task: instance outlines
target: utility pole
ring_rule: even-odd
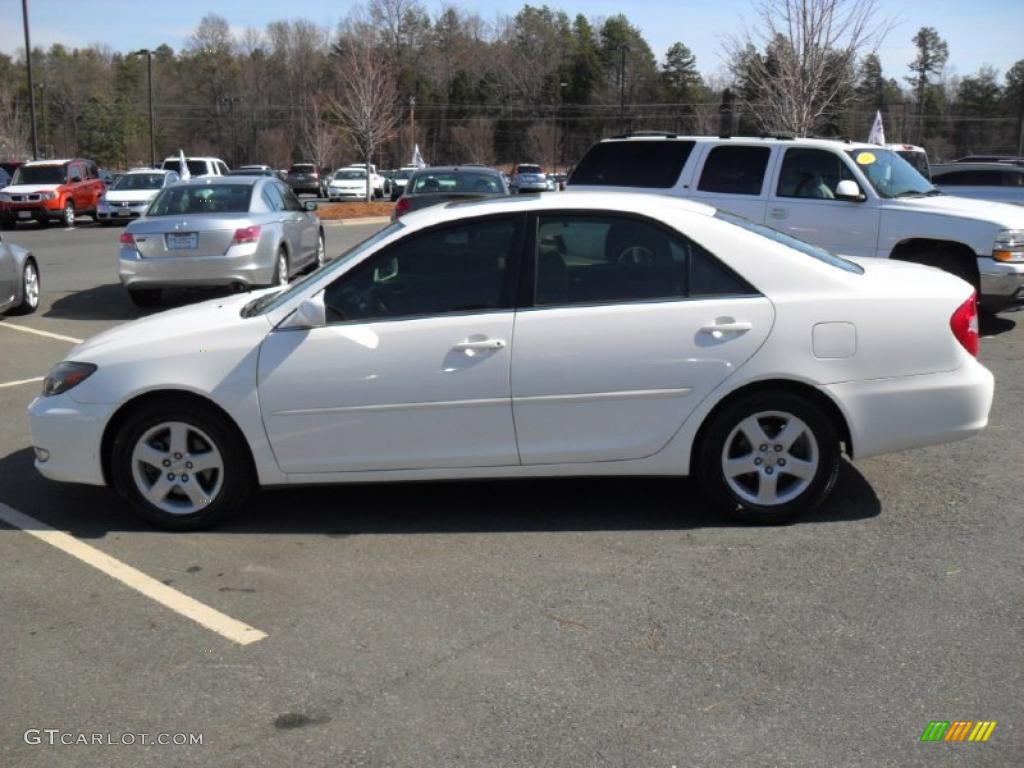
[[[152,59],[153,51],[149,49],[141,49],[128,54],[138,56],[145,55],[147,59],[148,106],[149,110],[149,125],[151,160],[151,167],[156,168],[155,136],[154,131],[154,117],[153,94],[152,69]]]
[[[416,140],[415,135],[415,107],[416,101],[415,96],[409,96],[410,118],[410,142],[414,146],[410,148],[410,159],[415,151]]]
[[[29,101],[31,120],[31,136],[33,159],[38,159],[38,151],[37,130],[35,110],[35,100],[32,76],[31,51],[27,0],[22,0],[23,20],[28,88]]]
[[[1018,158],[1024,155],[1024,81],[1020,86],[1020,91],[1018,95],[1019,102],[1018,125],[1018,137],[1017,154]]]
[[[619,74],[620,96],[620,130],[625,131],[625,66],[626,52],[630,49],[624,42],[620,47],[620,65]]]

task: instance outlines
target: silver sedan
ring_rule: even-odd
[[[6,242],[0,235],[0,313],[27,314],[34,312],[38,307],[40,296],[40,280],[37,262],[30,252],[12,243]]]
[[[325,263],[324,233],[312,201],[303,204],[282,181],[265,177],[219,177],[198,177],[166,188],[156,197],[144,217],[130,223],[120,237],[119,277],[136,305],[153,306],[160,302],[162,288],[233,286],[240,289],[271,285],[286,285],[291,276]]]

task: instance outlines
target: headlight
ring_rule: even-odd
[[[44,397],[59,395],[75,387],[97,370],[97,366],[93,364],[65,361],[54,366],[44,379],[42,393]]]
[[[10,202],[11,200],[11,195],[6,193],[0,193],[0,202]]]
[[[995,260],[1003,262],[1024,262],[1024,230],[1002,230],[995,238],[992,255]]]
[[[44,191],[40,193],[40,198],[44,200],[52,200],[56,198],[56,193],[48,191]]]

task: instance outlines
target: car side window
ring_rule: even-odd
[[[845,180],[855,180],[851,170],[839,155],[825,150],[798,148],[786,149],[779,177],[777,192],[778,197],[787,197],[835,200],[835,192],[839,182]]]
[[[697,243],[646,220],[630,217],[571,214],[551,214],[538,217],[534,304],[541,306],[681,299],[717,295],[749,295],[757,292]]]
[[[515,262],[515,250],[519,241],[520,217],[503,216],[478,219],[411,235],[369,259],[335,281],[325,289],[324,299],[328,323],[381,320],[498,309],[511,304],[510,266]]]
[[[770,147],[759,147],[724,145],[712,148],[705,161],[698,187],[700,191],[729,194],[760,195],[764,178],[771,151]]]
[[[304,210],[299,199],[291,189],[284,185],[275,185],[283,200],[283,206],[285,210],[294,211],[300,211]]]
[[[68,175],[70,183],[77,183],[82,181],[82,175],[80,167],[78,164],[74,164],[69,167],[69,171]]]
[[[221,175],[227,175],[229,171],[225,163],[221,161],[217,161],[217,166]]]
[[[276,184],[268,184],[263,187],[261,196],[268,208],[272,211],[276,212],[284,210],[285,206],[280,190]]]

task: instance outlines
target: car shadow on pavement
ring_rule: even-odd
[[[983,337],[993,336],[1002,334],[1012,330],[1017,326],[1017,320],[1009,315],[1020,311],[1022,307],[1017,307],[1013,309],[997,315],[992,315],[983,313],[979,315],[979,334]]]
[[[80,291],[69,293],[54,301],[51,307],[44,313],[44,317],[80,320],[131,320],[158,312],[214,298],[232,295],[231,289],[173,289],[165,290],[160,304],[156,307],[143,309],[133,304],[125,288],[119,284],[107,284]]]
[[[270,489],[255,494],[245,513],[228,520],[210,533],[322,534],[329,537],[389,534],[657,530],[684,530],[741,526],[708,505],[694,482],[680,478],[589,478],[576,478],[360,484]],[[32,452],[25,448],[0,460],[0,502],[81,538],[101,538],[110,533],[153,530],[136,518],[113,490],[52,482],[41,477],[32,466]],[[851,464],[844,461],[835,492],[825,505],[799,519],[797,524],[853,521],[879,516],[882,504],[863,475]]]

